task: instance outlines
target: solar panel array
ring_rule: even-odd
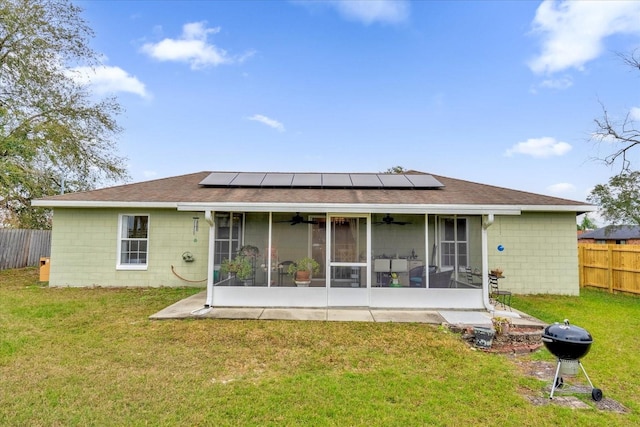
[[[266,173],[244,172],[213,172],[200,182],[200,185],[215,187],[256,187],[279,188],[405,188],[409,189],[418,188],[438,188],[445,186],[432,176],[427,174],[386,174],[364,173]]]

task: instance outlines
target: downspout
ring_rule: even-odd
[[[481,246],[482,244],[482,281],[483,303],[488,312],[494,313],[495,307],[490,303],[489,292],[488,273],[489,269],[488,262],[488,245],[487,230],[494,222],[494,213],[490,213],[482,220]]]
[[[213,284],[214,278],[214,268],[215,232],[215,222],[211,210],[205,210],[205,219],[209,226],[208,258],[207,277],[207,290],[205,304],[205,308],[210,308],[213,304],[213,294],[214,288]]]

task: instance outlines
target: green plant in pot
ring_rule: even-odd
[[[311,272],[315,273],[319,273],[320,266],[318,262],[313,259],[309,257],[305,257],[295,261],[289,266],[288,271],[289,274],[293,275],[294,281],[299,282],[309,282],[310,280]]]
[[[246,280],[252,277],[253,273],[253,264],[250,258],[245,255],[241,253],[234,258],[230,260],[225,258],[222,262],[220,268],[221,274],[225,275],[229,274],[241,280]]]
[[[510,318],[502,317],[493,317],[492,320],[493,326],[497,335],[505,335],[509,333],[511,324],[511,320]]]

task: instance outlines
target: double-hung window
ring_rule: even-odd
[[[124,215],[120,215],[119,226],[118,249],[118,262],[117,267],[120,269],[146,269],[148,264],[148,242],[149,220],[149,215]]]
[[[466,218],[459,217],[447,218],[440,219],[441,228],[440,232],[441,240],[441,266],[452,267],[455,269],[468,266],[469,264],[467,221]]]

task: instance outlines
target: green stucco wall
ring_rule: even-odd
[[[56,208],[53,216],[50,286],[118,286],[141,287],[180,286],[205,286],[206,282],[192,283],[180,279],[172,273],[171,265],[181,277],[189,280],[202,280],[207,278],[208,225],[204,220],[203,213],[179,212],[174,210],[142,209],[129,210],[123,209],[68,209]],[[116,270],[119,214],[149,214],[149,250],[148,269],[142,271]],[[183,261],[182,254],[186,251],[192,252],[195,262],[188,263]],[[199,230],[194,235],[193,216],[199,216]]]
[[[53,221],[50,286],[119,286],[142,287],[175,286],[205,286],[206,282],[189,282],[176,277],[171,270],[172,265],[180,276],[188,280],[197,281],[206,279],[209,227],[202,214],[158,209],[71,209],[55,208]],[[489,268],[501,266],[506,277],[500,281],[501,286],[516,293],[545,293],[575,295],[579,293],[575,213],[524,213],[519,216],[496,216],[494,223],[488,230],[488,246]],[[149,232],[149,257],[148,270],[116,270],[119,214],[146,214],[150,215]],[[481,266],[479,239],[471,239],[470,261],[473,266]],[[474,236],[479,235],[480,221],[470,217],[470,232]],[[249,227],[246,232],[252,236],[252,245],[259,241],[266,246],[266,236],[254,235]],[[182,254],[186,251],[191,252],[196,260],[192,263],[183,262]],[[193,216],[199,216],[199,230],[193,234]],[[497,250],[498,245],[505,247],[502,252]]]
[[[515,293],[528,294],[550,293],[554,294],[579,295],[578,258],[575,213],[524,213],[519,216],[496,216],[494,224],[488,229],[488,254],[489,268],[502,267],[506,278],[499,281],[501,286]],[[497,249],[500,244],[505,248],[502,252]]]

